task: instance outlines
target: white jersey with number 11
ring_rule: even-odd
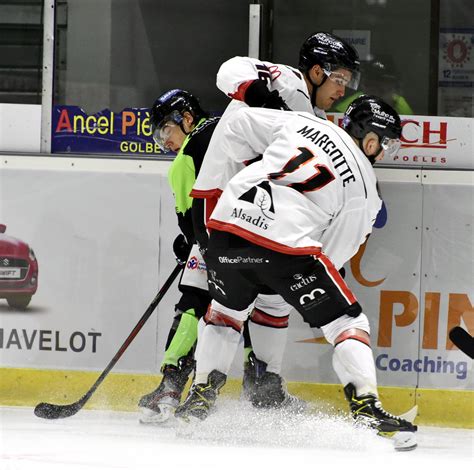
[[[208,228],[227,231],[260,245],[286,254],[316,254],[322,249],[338,270],[355,254],[370,232],[382,203],[377,191],[375,173],[369,161],[349,135],[343,130],[330,122],[318,118],[308,113],[302,113],[251,108],[238,110],[226,123],[222,144],[223,158],[229,158],[236,162],[242,162],[263,155],[261,160],[245,168],[232,178],[221,196],[208,224]]]

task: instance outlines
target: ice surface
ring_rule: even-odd
[[[389,468],[408,470],[417,466],[421,469],[437,469],[474,468],[473,446],[474,432],[469,430],[427,427],[421,427],[418,433],[418,448],[410,452],[395,452],[391,441],[377,437],[368,431],[354,429],[348,420],[320,414],[297,416],[289,416],[279,412],[258,412],[245,403],[229,400],[220,400],[217,412],[185,436],[175,421],[160,426],[138,424],[138,413],[92,411],[82,410],[75,416],[61,420],[47,421],[34,416],[32,408],[0,407],[0,470],[46,469],[50,470],[63,469],[79,470],[86,469],[178,469],[199,470],[216,469],[225,470],[232,469],[247,470],[356,468],[385,470]]]

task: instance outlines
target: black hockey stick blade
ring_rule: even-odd
[[[51,419],[66,418],[71,416],[77,413],[83,406],[81,400],[72,404],[64,405],[59,405],[42,402],[37,405],[34,410],[34,414],[38,417],[45,419]]]
[[[52,404],[43,402],[38,404],[34,409],[34,413],[38,418],[51,419],[66,418],[74,415],[83,407],[106,377],[110,371],[118,361],[133,340],[151,315],[175,279],[183,268],[183,264],[178,264],[163,285],[143,315],[137,323],[134,328],[115,355],[96,381],[86,393],[77,401],[71,404],[63,405]]]
[[[449,335],[450,340],[463,352],[467,355],[472,359],[474,359],[474,338],[465,330],[461,326],[456,326],[450,330]]]

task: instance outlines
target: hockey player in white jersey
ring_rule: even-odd
[[[344,96],[346,86],[356,90],[360,79],[360,61],[354,48],[336,36],[322,31],[307,37],[300,50],[298,70],[288,65],[276,64],[248,57],[235,57],[222,64],[217,75],[217,87],[233,100],[225,111],[214,133],[205,156],[200,173],[193,188],[192,197],[210,199],[220,195],[231,177],[244,166],[245,162],[235,162],[222,157],[221,142],[227,119],[232,117],[237,110],[246,106],[309,112],[326,119],[325,111],[329,109],[336,100]]]
[[[285,65],[267,62],[247,57],[236,57],[227,61],[221,66],[217,75],[217,85],[227,96],[234,98],[224,113],[212,137],[199,174],[191,194],[194,198],[193,215],[200,214],[195,223],[198,242],[204,247],[207,242],[207,234],[204,225],[205,213],[210,214],[214,206],[229,180],[249,162],[228,159],[222,149],[223,135],[227,120],[232,118],[240,108],[257,107],[308,112],[325,118],[325,110],[329,109],[336,100],[344,95],[346,86],[357,89],[359,78],[359,59],[356,51],[341,39],[329,33],[319,32],[308,37],[301,46],[298,69]],[[253,377],[267,370],[276,374],[280,373],[287,333],[289,315],[291,308],[279,295],[269,294],[263,291],[258,298],[249,322],[249,329],[255,355],[251,354],[244,375],[244,390],[247,384],[252,384]],[[260,380],[257,387],[249,386],[247,392],[255,406],[268,406],[285,403],[294,407],[302,405],[282,388],[282,383],[263,384]]]
[[[395,154],[400,146],[401,125],[399,116],[391,107],[376,97],[364,95],[353,102],[346,113],[343,125],[347,133],[333,124],[306,113],[284,112],[260,109],[242,109],[227,122],[222,149],[229,158],[241,161],[263,154],[262,159],[237,174],[226,187],[208,223],[211,232],[207,255],[210,292],[214,300],[204,318],[206,325],[200,333],[196,355],[197,365],[194,385],[187,399],[175,412],[181,420],[205,419],[225,381],[239,341],[241,328],[262,288],[271,289],[297,310],[312,327],[321,328],[328,342],[334,346],[333,366],[342,384],[354,418],[384,435],[398,434],[400,449],[414,448],[416,426],[401,418],[386,412],[378,399],[375,365],[370,345],[370,329],[368,320],[356,298],[337,270],[354,255],[370,233],[381,204],[372,165],[375,161]]]

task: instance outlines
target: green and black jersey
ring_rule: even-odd
[[[174,195],[179,227],[189,243],[194,243],[195,239],[191,214],[193,199],[190,194],[193,187],[214,130],[220,118],[210,118],[208,119],[201,119],[193,131],[187,135],[181,148],[168,171],[168,180]]]

